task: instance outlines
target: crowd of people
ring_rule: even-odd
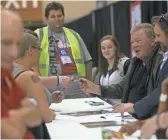
[[[119,101],[114,103],[114,111],[120,113],[128,112],[138,120],[122,126],[119,131],[129,135],[133,134],[136,130],[141,129],[141,138],[150,138],[154,132],[158,138],[168,138],[168,13],[158,16],[154,16],[151,20],[151,24],[147,23],[143,23],[135,26],[130,32],[131,38],[131,45],[136,56],[132,58],[128,58],[124,53],[120,52],[120,46],[114,35],[105,35],[100,41],[99,51],[98,84],[95,84],[92,75],[92,59],[82,38],[76,31],[63,26],[65,17],[63,5],[57,2],[49,2],[45,9],[45,18],[48,26],[34,30],[24,29],[22,21],[18,14],[8,10],[2,9],[1,16],[2,21],[1,24],[1,138],[6,139],[10,138],[19,139],[50,139],[49,133],[45,124],[54,120],[56,116],[54,110],[49,108],[52,103],[60,103],[63,99],[74,98],[82,98],[96,96],[104,100],[109,99],[119,99]]]

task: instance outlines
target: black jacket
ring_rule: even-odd
[[[131,67],[129,78],[127,82],[125,83],[124,88],[122,100],[123,103],[132,102],[130,103],[135,103],[150,93],[150,92],[154,90],[154,85],[156,82],[159,70],[160,70],[160,65],[162,61],[163,55],[163,51],[160,50],[160,47],[155,47],[152,52],[151,55],[151,56],[146,57],[142,63],[142,61],[138,59],[133,61],[132,68]]]
[[[139,100],[143,98],[145,95],[146,97],[147,85],[146,87],[147,83],[147,76],[148,78],[147,71],[145,65],[142,60],[135,58],[133,58],[131,63],[130,64],[129,72],[127,78],[127,80],[124,85],[123,90],[122,99],[122,103],[126,103],[128,102],[135,103]]]

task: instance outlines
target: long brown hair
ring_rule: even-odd
[[[107,35],[105,36],[100,40],[99,53],[99,70],[100,74],[106,76],[106,75],[108,71],[108,64],[107,60],[103,57],[101,49],[101,43],[105,40],[111,40],[113,42],[116,49],[114,50],[116,50],[114,58],[114,61],[113,70],[117,70],[119,68],[117,67],[119,59],[125,56],[124,54],[120,53],[120,47],[118,42],[116,38],[112,35]]]

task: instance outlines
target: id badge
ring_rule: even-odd
[[[59,50],[59,54],[62,64],[65,65],[71,65],[72,63],[72,61],[66,50],[61,50],[60,52]]]

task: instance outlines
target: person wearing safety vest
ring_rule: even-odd
[[[91,80],[92,74],[91,76],[92,66],[92,59],[86,47],[84,42],[78,33],[71,29],[62,26],[64,23],[64,9],[63,5],[57,2],[51,2],[49,3],[48,3],[45,9],[45,18],[48,25],[48,26],[41,28],[36,29],[35,32],[37,33],[41,43],[41,49],[43,50],[41,53],[39,61],[39,66],[37,66],[36,71],[42,76],[60,75],[64,75],[71,76],[73,80],[74,79],[75,79],[70,86],[65,89],[64,88],[65,98],[77,98],[86,97],[86,95],[82,94],[82,92],[79,87],[79,81],[74,81],[80,77],[86,77],[86,78]],[[50,90],[51,92],[57,90],[59,90],[52,86]],[[61,80],[57,82],[61,84]]]

